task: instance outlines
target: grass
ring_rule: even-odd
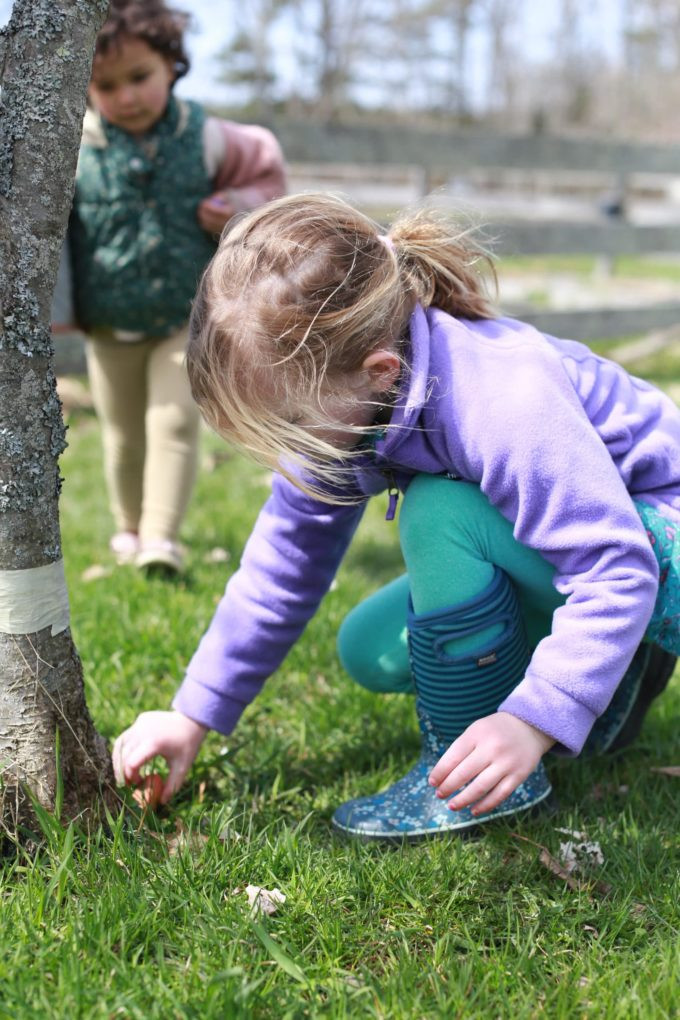
[[[4,861],[1,887],[0,1018],[296,1018],[615,1018],[678,1017],[677,976],[680,971],[677,779],[650,769],[677,763],[678,674],[666,696],[654,705],[637,746],[615,759],[549,763],[560,806],[557,816],[498,823],[477,840],[443,839],[391,849],[340,841],[330,831],[331,811],[346,797],[373,791],[403,774],[418,752],[413,706],[407,697],[376,697],[353,686],[335,660],[334,635],[341,618],[356,601],[402,569],[394,526],[383,521],[384,499],[374,500],[334,587],[313,623],[231,737],[209,736],[185,789],[167,811],[142,819],[130,798],[109,831],[85,835],[45,817],[43,846],[34,859],[21,856]],[[268,483],[265,476],[205,436],[203,470],[183,535],[190,549],[190,573],[178,583],[147,578],[122,567],[88,582],[83,575],[94,563],[112,568],[106,548],[111,525],[103,491],[98,428],[92,416],[73,417],[64,464],[62,521],[74,634],[83,662],[89,707],[101,732],[111,739],[142,710],[166,706],[242,548]],[[557,857],[564,836],[556,827],[583,831],[602,848],[605,863],[569,886],[539,860],[539,845]],[[252,919],[241,890],[248,884],[280,888],[288,899],[275,916]],[[228,553],[228,563],[211,562],[216,547]]]
[[[571,276],[588,278],[592,276],[598,264],[597,256],[575,254],[557,255],[520,255],[516,256],[504,255],[500,261],[503,275],[513,274],[520,275],[527,273],[546,274],[567,274]],[[629,255],[622,255],[611,258],[611,274],[615,277],[630,279],[647,279],[671,281],[680,281],[680,261],[676,258],[665,258],[661,256]]]

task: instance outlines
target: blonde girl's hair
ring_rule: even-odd
[[[339,198],[325,194],[304,194],[281,198],[254,211],[227,228],[198,288],[191,319],[187,363],[193,395],[210,427],[260,463],[280,471],[306,491],[332,503],[345,502],[343,490],[365,434],[376,429],[356,427],[358,449],[339,449],[319,433],[330,424],[320,402],[328,393],[351,398],[351,382],[368,354],[383,347],[397,352],[408,372],[408,322],[416,304],[434,305],[456,317],[477,319],[494,317],[481,267],[486,264],[495,280],[489,257],[467,231],[456,230],[441,216],[426,210],[398,218],[385,236],[379,225]],[[394,393],[376,399],[376,409],[394,398]],[[304,425],[294,418],[303,413]]]

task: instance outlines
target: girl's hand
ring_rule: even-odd
[[[169,774],[160,796],[160,803],[165,804],[181,786],[207,732],[207,728],[177,711],[153,711],[140,714],[132,726],[123,732],[115,741],[112,754],[114,772],[118,783],[137,786],[144,781],[139,769],[158,754],[165,759],[169,768]]]
[[[472,813],[476,815],[494,808],[504,801],[537,766],[542,756],[555,742],[553,738],[513,715],[501,711],[472,723],[453,743],[431,771],[429,783],[437,788],[437,796],[445,798],[460,790],[448,806],[455,810],[474,804]]]
[[[203,229],[210,233],[219,235],[228,221],[230,220],[237,210],[230,196],[229,189],[213,193],[199,204],[197,216],[199,223]]]

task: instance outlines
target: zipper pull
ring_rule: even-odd
[[[392,481],[388,489],[388,505],[385,520],[390,521],[394,520],[396,512],[399,495],[399,490]]]

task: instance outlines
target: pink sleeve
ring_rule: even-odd
[[[219,121],[225,136],[225,153],[215,179],[215,190],[229,189],[233,203],[241,211],[253,208],[285,193],[286,187],[284,160],[278,141],[268,129],[255,125],[243,125],[228,121]]]

